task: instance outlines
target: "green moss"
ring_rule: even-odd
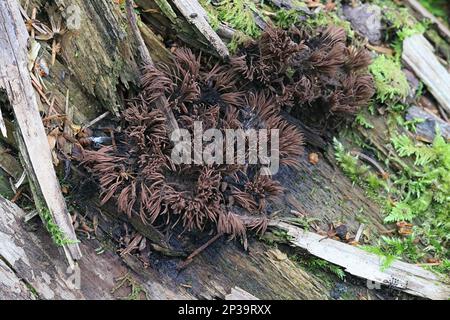
[[[65,234],[53,220],[53,218],[50,213],[50,211],[47,208],[40,210],[40,214],[41,218],[43,221],[47,230],[50,234],[55,244],[59,246],[65,246],[63,245],[78,243],[76,242],[78,241],[69,239]]]
[[[380,257],[380,267],[381,271],[384,271],[390,267],[395,260],[396,258],[395,256],[385,251],[381,246],[380,241],[377,246],[362,246],[361,248],[366,251],[376,255]]]
[[[279,243],[283,243],[287,244],[292,238],[286,231],[277,229],[275,229],[265,233],[260,239],[270,245],[274,245]]]
[[[335,155],[336,159],[344,173],[350,178],[352,182],[357,183],[361,181],[360,179],[369,171],[369,167],[365,165],[360,164],[357,157],[353,156],[348,152],[345,151],[344,147],[341,142],[334,138],[334,143]]]
[[[178,23],[177,19],[177,15],[173,9],[170,5],[166,0],[155,0],[156,5],[157,4],[161,11],[173,24],[177,25]]]
[[[365,115],[361,112],[359,112],[355,118],[355,122],[356,124],[361,126],[367,129],[372,129],[375,127],[363,116]]]
[[[329,274],[329,273],[333,274],[339,278],[340,280],[344,280],[346,275],[344,270],[339,266],[331,263],[323,259],[308,255],[301,255],[303,256],[295,255],[291,255],[289,258],[304,268],[317,276],[322,273]]]
[[[222,0],[217,8],[218,16],[219,20],[229,23],[231,27],[242,32],[246,35],[254,38],[260,35],[261,31],[257,25],[255,21],[255,13],[259,12],[256,7],[255,3],[249,0]]]
[[[350,39],[354,38],[354,34],[355,35],[350,22],[341,18],[333,11],[329,12],[325,11],[320,11],[320,12],[310,17],[306,20],[306,24],[312,28],[323,27],[327,27],[331,25],[335,25],[336,26],[341,27],[345,30],[347,35]]]
[[[374,78],[376,89],[376,98],[381,102],[393,102],[405,99],[409,92],[409,86],[405,74],[402,72],[400,64],[393,59],[389,58],[384,55],[379,55],[372,63],[369,67],[369,69]]]
[[[287,29],[294,25],[296,25],[300,20],[300,16],[298,11],[294,9],[289,10],[283,9],[279,9],[281,10],[276,11],[274,19],[276,26],[281,27],[279,28]]]
[[[431,40],[435,47],[437,51],[441,53],[447,61],[450,61],[450,45],[447,41],[443,39],[437,31],[432,29],[429,29],[426,33],[426,37]]]
[[[373,2],[382,8],[383,20],[386,25],[386,31],[387,37],[385,41],[391,44],[395,52],[395,57],[396,61],[400,61],[403,46],[403,42],[406,38],[415,34],[422,34],[428,29],[428,22],[426,21],[418,22],[416,18],[413,16],[408,8],[398,6],[397,4],[389,0],[375,0]]]
[[[448,11],[447,13],[446,9],[448,10],[449,9],[449,5],[448,0],[419,0],[422,5],[431,13],[435,16],[441,18],[446,23],[449,18]]]
[[[211,0],[200,0],[199,2],[206,11],[208,15],[208,19],[209,23],[214,30],[217,30],[220,24],[220,20],[219,20],[217,12],[211,4]]]
[[[233,36],[231,40],[227,45],[229,50],[232,54],[236,52],[239,47],[244,44],[248,41],[252,39],[252,38],[240,31],[236,31]]]

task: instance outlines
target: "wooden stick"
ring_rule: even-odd
[[[148,50],[138,28],[137,21],[137,17],[134,11],[134,4],[132,0],[126,0],[126,8],[127,14],[132,32],[135,37],[138,44],[138,50],[140,57],[141,63],[144,65],[153,65],[153,62]]]
[[[402,59],[415,73],[424,83],[442,107],[450,114],[450,74],[446,69],[439,61],[435,54],[432,46],[423,35],[414,35],[404,40],[403,45]]]
[[[431,299],[446,300],[450,298],[450,286],[439,279],[437,275],[416,265],[398,261],[394,261],[391,266],[385,270],[381,270],[381,264],[380,257],[351,245],[331,239],[325,239],[320,235],[313,233],[283,222],[273,222],[269,225],[274,226],[286,231],[291,238],[290,243],[295,246],[306,250],[313,255],[345,268],[345,271],[356,276],[401,290],[413,295]]]
[[[191,263],[193,259],[203,251],[210,245],[213,243],[222,236],[223,236],[223,233],[218,233],[204,244],[195,250],[182,262],[181,262],[177,268],[179,270],[181,270],[185,268]]]
[[[419,1],[415,0],[404,0],[405,4],[409,6],[423,18],[428,19],[434,24],[436,24],[440,34],[443,36],[450,42],[450,30],[439,20],[424,7],[421,5]]]
[[[137,26],[137,19],[136,15],[134,11],[134,5],[133,0],[126,0],[126,6],[128,18],[130,23],[133,34],[138,44],[138,50],[140,55],[141,61],[142,66],[150,65],[153,66],[154,64],[152,59],[146,46],[142,36]],[[166,123],[169,129],[170,133],[175,131],[179,129],[179,127],[175,117],[172,111],[168,107],[167,99],[164,97],[162,97],[155,102],[160,110],[165,114],[166,118]]]
[[[67,244],[63,246],[69,264],[73,266],[73,261],[81,259],[81,250],[76,242],[76,237],[66,205],[54,169],[51,155],[46,135],[39,111],[36,97],[27,67],[27,46],[28,34],[21,16],[18,2],[14,0],[2,0],[0,4],[0,58],[0,87],[6,90],[9,101],[13,109],[18,130],[17,136],[21,147],[21,153],[31,180],[35,184],[36,194],[40,194],[54,221],[67,238],[71,240],[71,244]]]
[[[205,37],[215,50],[221,58],[225,59],[229,57],[229,52],[226,46],[214,30],[213,30],[208,21],[208,15],[204,8],[199,4],[197,0],[172,0],[173,4],[177,7],[180,12],[186,19],[190,23],[197,29],[199,33]]]
[[[67,89],[65,105],[65,114],[66,116],[64,122],[64,128],[63,130],[64,136],[68,137],[68,138],[64,145],[63,150],[66,156],[70,156],[72,152],[72,148],[73,146],[70,138],[73,138],[73,131],[71,127],[72,123],[73,125],[73,120],[74,110],[73,106],[70,106],[69,99],[69,89]]]

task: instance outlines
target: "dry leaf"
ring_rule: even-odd
[[[310,153],[308,157],[310,163],[314,165],[316,165],[319,161],[319,157],[317,153]]]

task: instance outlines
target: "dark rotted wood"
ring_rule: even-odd
[[[192,298],[206,299],[223,298],[231,292],[231,288],[238,286],[261,299],[329,299],[328,289],[322,284],[320,279],[300,268],[285,257],[281,260],[275,250],[255,240],[250,241],[250,252],[245,252],[240,244],[233,241],[227,241],[227,237],[223,237],[211,245],[191,262],[184,270],[180,271],[176,268],[184,258],[180,257],[169,257],[156,250],[147,242],[151,252],[145,264],[133,255],[127,255],[123,257],[125,263],[143,279],[156,277],[160,278],[162,283],[172,283],[171,290],[180,289]],[[103,237],[110,238],[118,238],[115,234],[120,227],[115,220],[106,215],[98,215],[98,224],[103,233]],[[202,244],[208,240],[210,236],[204,235],[199,238],[193,239],[188,236],[184,237],[184,244],[191,247]],[[141,230],[145,232],[141,227],[136,230]],[[149,265],[145,269],[144,265]]]
[[[305,153],[299,160],[299,170],[281,167],[279,172],[275,177],[286,190],[283,203],[274,205],[274,210],[281,210],[286,214],[292,209],[303,213],[309,218],[315,218],[322,229],[327,230],[327,223],[343,223],[347,225],[350,231],[354,236],[362,220],[366,221],[374,235],[387,229],[383,222],[383,217],[379,206],[370,200],[362,189],[351,182],[338,167],[331,164],[323,153],[319,153],[319,161],[315,166],[308,161],[308,153],[317,151],[307,146]]]

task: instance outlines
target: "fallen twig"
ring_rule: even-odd
[[[442,107],[450,114],[450,74],[439,61],[434,53],[434,50],[431,44],[427,41],[423,35],[414,35],[404,40],[403,47],[402,59],[415,73],[423,82]]]
[[[222,233],[218,233],[204,244],[192,252],[184,261],[180,263],[177,267],[178,270],[181,270],[187,267],[192,261],[195,257],[203,251],[210,245],[213,243],[223,235]]]
[[[86,129],[92,126],[98,122],[102,120],[110,114],[109,110],[89,122],[85,125],[84,124],[83,129]]]

